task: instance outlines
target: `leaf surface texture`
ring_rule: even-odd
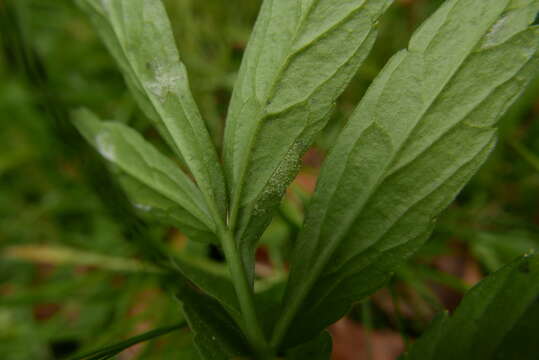
[[[239,245],[244,253],[244,261],[251,273],[253,252],[258,239],[271,220],[272,211],[299,170],[301,157],[327,122],[337,98],[344,90],[371,49],[376,36],[376,21],[392,1],[385,0],[365,0],[353,1],[331,0],[265,0],[243,61],[231,102],[225,132],[225,165],[232,201],[232,223],[237,229]],[[236,217],[242,220],[239,224],[235,224]]]
[[[135,208],[142,212],[162,220],[167,223],[177,226],[189,236],[196,240],[213,241],[214,237],[215,226],[200,191],[188,177],[173,161],[163,155],[134,130],[122,124],[113,122],[102,122],[93,114],[85,109],[75,113],[75,124],[81,133],[97,150],[105,159],[116,166],[120,181],[127,193]]]
[[[186,70],[180,58],[168,18],[161,0],[78,0],[79,4],[89,15],[103,40],[119,65],[133,96],[141,108],[175,152],[185,163],[195,179],[213,216],[218,216],[224,221],[226,210],[226,194],[223,173],[214,146],[191,93]]]
[[[530,25],[539,8],[538,0],[448,0],[414,34],[407,49],[394,56],[378,76],[354,113],[325,162],[294,255],[289,283],[283,307],[284,315],[276,333],[291,325],[286,333],[287,345],[294,345],[314,336],[345,313],[353,303],[370,294],[384,284],[398,266],[418,249],[429,236],[436,218],[453,200],[461,189],[484,162],[496,142],[496,122],[536,74],[538,67],[538,28]]]

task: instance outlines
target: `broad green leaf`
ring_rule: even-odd
[[[391,2],[390,0],[362,0],[354,1],[332,0],[265,0],[241,67],[239,78],[235,87],[227,120],[225,136],[225,164],[232,201],[231,223],[236,229],[247,268],[252,268],[252,255],[256,242],[271,219],[271,212],[278,204],[284,192],[297,173],[300,163],[300,158],[326,123],[336,100],[353,77],[370,50],[375,40],[377,20]]]
[[[249,348],[241,330],[223,308],[214,300],[196,291],[184,281],[180,281],[180,289],[176,295],[182,304],[182,308],[183,312],[186,317],[190,327],[194,334],[194,342],[202,358],[210,360],[227,360],[232,358],[236,358],[249,354]]]
[[[135,131],[124,125],[117,123],[99,121],[95,115],[84,109],[75,113],[74,121],[76,126],[89,143],[93,145],[105,159],[117,166],[121,175],[121,181],[131,198],[136,208],[145,212],[152,213],[159,217],[169,219],[188,235],[192,235],[194,239],[207,239],[210,234],[215,231],[215,226],[204,203],[201,192],[173,161],[161,154]]]
[[[539,27],[530,25],[539,8],[539,0],[447,0],[413,36],[407,49],[394,56],[377,78],[354,113],[325,162],[299,238],[292,264],[290,279],[283,306],[283,315],[275,331],[274,343],[279,343],[284,335],[289,346],[299,343],[315,335],[346,312],[352,303],[371,293],[384,284],[396,267],[416,251],[429,236],[436,218],[453,200],[460,190],[483,163],[496,142],[496,122],[535,75],[539,67],[538,46]]]
[[[179,156],[183,159],[201,189],[213,215],[225,219],[226,197],[223,174],[213,145],[195,102],[191,94],[186,69],[180,59],[167,15],[161,0],[77,0],[81,7],[88,13],[101,37],[120,66],[129,87],[138,104]]]
[[[526,256],[510,264],[482,281],[467,293],[454,314],[450,317],[446,314],[438,317],[430,328],[412,347],[405,359],[409,360],[442,360],[456,359],[469,360],[512,359],[527,360],[536,359],[539,351],[539,256]]]

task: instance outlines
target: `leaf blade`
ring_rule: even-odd
[[[241,314],[236,294],[231,280],[227,275],[226,270],[222,273],[217,273],[208,269],[203,267],[190,257],[185,255],[180,255],[173,260],[179,274],[180,279],[184,277],[222,305],[227,312],[237,323],[241,323]]]
[[[71,358],[71,360],[92,360],[109,359],[132,346],[142,342],[148,341],[153,339],[181,329],[187,326],[184,320],[179,323],[154,329],[109,346],[80,355]]]
[[[252,254],[258,238],[269,223],[272,210],[277,206],[284,192],[299,170],[301,156],[327,122],[332,111],[334,102],[350,81],[369,52],[376,36],[376,22],[391,2],[369,0],[356,2],[303,0],[286,1],[278,0],[265,0],[244,58],[231,103],[225,134],[225,167],[230,188],[230,196],[233,200],[231,222],[237,229],[240,246],[244,251],[244,261],[248,268],[252,267]],[[236,218],[241,218],[241,223],[236,224]]]
[[[93,145],[105,159],[117,166],[121,174],[122,182],[131,198],[135,207],[150,212],[158,211],[163,212],[162,217],[167,216],[172,217],[177,225],[188,234],[195,235],[201,233],[211,234],[215,232],[215,226],[207,210],[203,204],[202,195],[194,184],[173,161],[161,154],[150,144],[143,139],[137,132],[122,124],[109,122],[102,122],[93,114],[87,110],[81,110],[74,113],[74,124],[88,142]]]
[[[417,250],[428,237],[434,219],[452,200],[487,157],[496,142],[494,124],[537,71],[537,27],[528,27],[539,7],[538,1],[475,2],[468,0],[449,0],[414,34],[409,49],[395,55],[375,81],[353,115],[325,163],[297,246],[284,305],[285,312],[276,332],[275,342],[284,336],[284,329],[293,322],[286,338],[293,344],[306,340],[292,334],[307,333],[311,336],[341,316],[351,304],[383,284],[396,266]],[[351,292],[355,280],[367,281]],[[306,298],[317,299],[316,303],[306,304]],[[324,315],[324,310],[331,307],[334,311]],[[459,43],[458,50],[448,45]],[[384,255],[389,256],[389,261],[382,260]]]
[[[514,261],[483,280],[468,292],[451,318],[446,315],[438,318],[431,327],[412,347],[406,359],[467,359],[533,359],[537,353],[531,349],[537,349],[537,337],[539,306],[537,299],[539,295],[539,258],[535,255],[528,255]]]
[[[169,21],[161,0],[127,0],[113,1],[79,0],[80,7],[89,15],[100,35],[120,66],[129,87],[139,105],[171,147],[184,161],[196,180],[212,213],[224,221],[226,208],[226,193],[223,173],[213,144],[190,90],[187,73],[178,53]]]
[[[325,331],[313,340],[307,343],[293,349],[287,352],[286,356],[286,360],[314,359],[312,360],[326,360],[331,359],[332,349],[332,337],[328,331]]]
[[[201,358],[206,359],[220,359],[224,360],[248,355],[250,352],[247,342],[241,330],[223,308],[216,301],[209,297],[202,294],[198,293],[185,282],[181,282],[177,296],[182,304],[182,309],[189,325],[194,334],[194,341]]]

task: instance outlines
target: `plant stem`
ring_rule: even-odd
[[[262,358],[267,357],[267,345],[266,340],[258,321],[256,311],[254,299],[254,291],[250,285],[243,264],[236,247],[234,239],[230,231],[226,230],[221,233],[221,241],[225,255],[239,302],[240,307],[244,320],[243,328],[250,343],[253,348]]]
[[[238,324],[245,334],[258,359],[267,360],[272,358],[266,339],[258,321],[257,316],[254,298],[254,288],[251,286],[245,270],[245,267],[241,258],[232,232],[233,226],[227,227],[222,220],[216,205],[212,199],[204,194],[210,213],[216,222],[217,229],[228,267],[239,303],[243,320],[243,324]],[[239,209],[239,203],[237,200],[232,210],[232,215],[235,219]]]

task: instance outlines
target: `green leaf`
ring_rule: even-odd
[[[116,171],[116,176],[140,216],[168,225],[175,226],[191,239],[206,243],[218,244],[218,240],[212,225],[211,228],[204,224],[188,211],[163,195],[142,183],[133,177],[121,171]],[[199,205],[204,203],[200,193]]]
[[[207,239],[209,235],[215,231],[215,226],[204,203],[201,192],[173,161],[161,154],[135,131],[124,125],[117,123],[99,121],[96,116],[86,110],[79,110],[74,115],[74,122],[76,126],[89,143],[93,145],[105,159],[117,166],[121,175],[120,179],[136,208],[145,212],[151,213],[158,217],[168,219],[188,235],[196,239]]]
[[[213,145],[190,90],[186,69],[180,59],[167,15],[161,0],[120,0],[110,1],[88,0],[78,0],[79,5],[88,13],[101,37],[120,66],[129,87],[138,104],[179,156],[183,159],[201,189],[212,215],[225,219],[226,197],[223,174]]]
[[[194,334],[194,341],[199,353],[203,359],[214,360],[226,360],[246,355],[250,353],[246,340],[241,330],[218,302],[196,291],[184,281],[179,280],[181,287],[177,294],[178,299],[182,302],[182,308],[190,327]]]
[[[286,357],[287,360],[303,360],[307,359],[312,360],[328,360],[331,358],[332,350],[332,337],[328,331],[324,331],[316,338],[308,342],[288,351]]]
[[[526,256],[515,261],[482,281],[466,294],[460,305],[451,317],[445,314],[437,318],[431,327],[412,347],[406,358],[407,360],[454,359],[470,360],[493,359],[521,360],[536,359],[539,351],[539,256]]]
[[[230,187],[232,202],[231,225],[236,228],[245,263],[252,270],[252,255],[256,242],[270,221],[272,211],[278,204],[284,192],[299,170],[300,158],[329,119],[335,102],[352,78],[372,47],[377,33],[376,21],[392,1],[387,0],[344,1],[340,0],[318,1],[314,0],[265,0],[241,67],[240,74],[233,93],[225,134],[225,166]]]
[[[197,260],[185,255],[182,255],[174,259],[175,264],[182,275],[194,283],[199,288],[216,300],[225,308],[227,312],[237,323],[241,323],[241,315],[237,298],[232,282],[225,267],[223,272],[217,272],[202,264]]]
[[[370,294],[385,283],[397,266],[414,253],[429,236],[437,216],[450,204],[461,189],[487,158],[496,141],[495,123],[538,71],[539,28],[530,24],[539,9],[539,0],[448,0],[414,35],[407,49],[394,56],[377,78],[349,121],[324,164],[293,258],[289,284],[285,297],[282,317],[275,331],[274,345],[286,337],[288,346],[307,340],[344,314],[352,303]]]

